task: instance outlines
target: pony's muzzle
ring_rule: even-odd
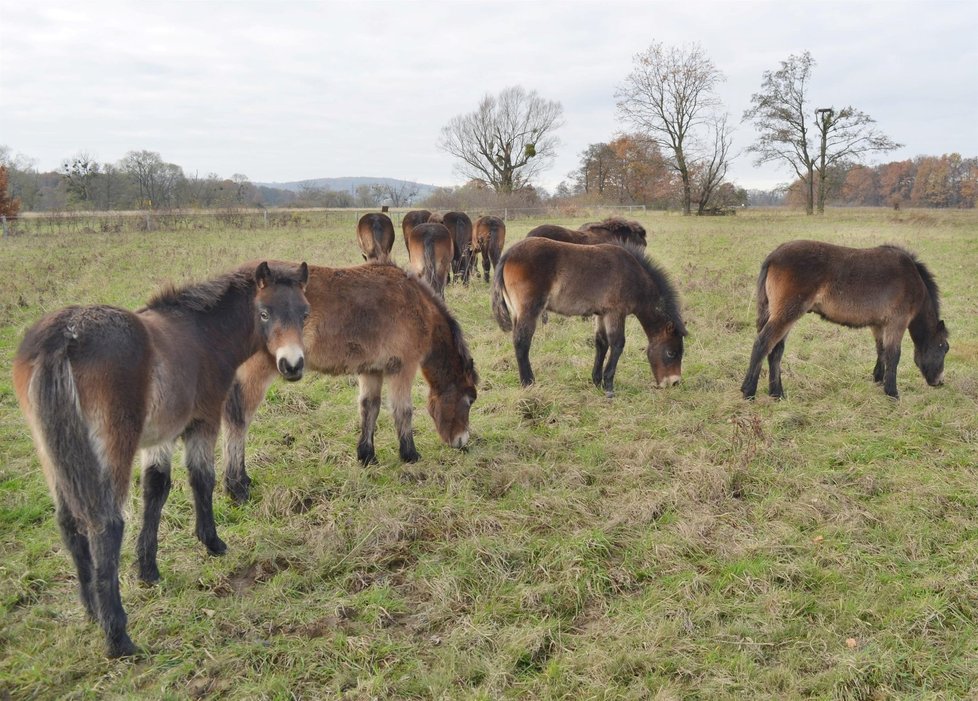
[[[944,383],[944,374],[942,371],[939,376],[932,381],[929,381],[928,384],[933,387],[942,386]]]
[[[667,388],[679,384],[681,380],[681,375],[671,375],[662,379],[657,385],[657,387],[662,388]]]
[[[279,349],[276,354],[276,361],[277,369],[286,381],[295,381],[301,379],[303,375],[304,365],[304,355],[301,349],[292,346]]]
[[[451,443],[452,447],[458,449],[464,449],[468,442],[469,438],[469,433],[467,430],[454,438]]]

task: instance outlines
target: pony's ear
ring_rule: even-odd
[[[300,264],[299,273],[299,283],[304,291],[309,279],[309,271],[307,263],[304,261]]]
[[[255,272],[255,278],[257,286],[259,290],[264,289],[269,284],[271,277],[271,272],[267,261],[264,261],[259,264]]]
[[[947,333],[947,330],[945,324],[943,320],[939,320],[937,327],[937,333]]]

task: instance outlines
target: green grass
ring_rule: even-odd
[[[448,288],[447,301],[463,326],[483,382],[472,415],[472,448],[463,454],[442,444],[423,408],[426,389],[420,377],[415,389],[417,465],[400,464],[391,416],[383,410],[376,435],[379,464],[364,468],[356,462],[356,384],[349,378],[310,376],[295,385],[275,384],[253,425],[247,450],[254,498],[241,507],[218,495],[215,515],[229,554],[213,559],[194,538],[190,489],[179,465],[161,526],[159,586],[140,586],[134,572],[133,545],[141,507],[136,468],[122,566],[122,587],[132,638],[151,652],[138,661],[105,661],[101,632],[85,621],[36,456],[12,391],[9,367],[22,332],[45,312],[78,302],[139,307],[162,282],[200,279],[247,260],[268,257],[350,266],[360,260],[351,227],[14,237],[0,241],[0,614],[0,698],[305,698],[792,699],[969,698],[978,688],[978,213],[833,209],[820,219],[782,211],[747,211],[725,219],[646,214],[650,254],[674,275],[690,332],[681,386],[653,391],[639,324],[631,318],[613,401],[590,384],[591,322],[555,316],[538,330],[531,353],[538,384],[520,389],[510,339],[492,321],[487,284]],[[895,243],[912,247],[935,273],[952,337],[944,388],[928,388],[912,363],[912,344],[905,338],[895,403],[870,378],[875,355],[871,334],[805,318],[788,338],[783,371],[788,400],[743,402],[738,391],[753,340],[754,284],[760,262],[780,241],[810,237],[855,246]],[[539,222],[510,222],[510,245]],[[399,237],[394,256],[406,259]]]

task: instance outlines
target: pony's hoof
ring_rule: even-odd
[[[374,450],[370,449],[370,450],[358,448],[357,453],[358,461],[365,467],[371,464],[375,464],[378,462]]]
[[[161,578],[158,567],[155,564],[151,566],[140,566],[138,574],[139,580],[145,585],[151,586],[157,584]]]
[[[206,542],[205,545],[210,555],[220,556],[225,554],[227,550],[227,544],[220,538],[214,535],[214,538]]]
[[[609,399],[611,399],[615,397],[615,392],[612,390],[609,390],[605,391],[605,397]]]
[[[237,504],[242,504],[246,502],[250,499],[250,478],[246,481],[230,482],[226,482],[225,488],[232,501]]]
[[[417,451],[405,454],[401,454],[401,458],[403,462],[410,463],[415,463],[419,461],[421,457]]]
[[[126,657],[142,657],[146,655],[145,650],[135,645],[126,633],[123,633],[115,639],[106,640],[106,656],[111,659],[116,659]]]

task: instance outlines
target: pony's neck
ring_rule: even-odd
[[[243,287],[232,286],[218,303],[208,310],[196,312],[201,326],[207,332],[220,339],[222,343],[239,364],[259,350],[261,346],[261,340],[255,325],[255,312],[254,307],[255,287],[253,283]]]
[[[434,392],[440,392],[446,389],[451,383],[450,376],[457,370],[460,361],[458,352],[454,345],[451,327],[441,319],[432,332],[431,336],[430,351],[423,359],[421,363],[421,369],[426,381]]]
[[[935,334],[939,320],[931,304],[927,303],[911,320],[908,326],[909,333],[914,344],[919,347]]]
[[[647,337],[651,339],[661,328],[672,320],[664,311],[660,311],[651,304],[641,309],[637,310],[635,314],[641,325]]]

